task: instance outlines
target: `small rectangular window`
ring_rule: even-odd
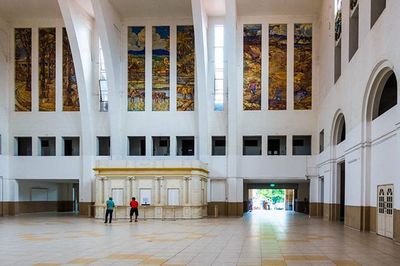
[[[106,136],[104,137],[97,137],[98,143],[98,156],[110,156],[110,137]]]
[[[311,136],[293,136],[293,155],[311,155]]]
[[[177,137],[177,155],[180,156],[193,156],[194,154],[194,137]]]
[[[319,149],[320,147],[320,152],[321,154],[324,150],[324,130],[321,131],[319,137],[320,135],[320,146]]]
[[[80,154],[80,144],[79,137],[63,137],[63,155],[66,156],[79,156]]]
[[[268,155],[286,155],[286,136],[268,136]]]
[[[144,136],[140,137],[128,137],[129,147],[129,156],[145,156],[146,154],[146,137]]]
[[[226,137],[224,136],[213,136],[212,139],[212,155],[215,156],[225,156],[226,154]]]
[[[0,156],[2,153],[2,136],[0,133]]]
[[[16,153],[17,156],[32,156],[32,138],[30,137],[15,137],[17,146]]]
[[[164,136],[161,136],[157,137],[152,137],[153,143],[153,156],[169,156],[170,154],[170,137]]]
[[[261,155],[262,153],[262,137],[260,136],[244,136],[243,139],[243,155]]]
[[[54,137],[39,137],[40,145],[40,156],[55,156],[56,154],[56,138]]]

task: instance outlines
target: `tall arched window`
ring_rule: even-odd
[[[342,142],[346,139],[346,128],[345,119],[343,114],[342,114],[338,117],[337,122],[337,133],[336,144],[338,144]]]
[[[372,119],[375,119],[396,105],[397,105],[397,80],[395,75],[393,71],[389,71],[382,79],[379,84],[373,104],[373,110]]]
[[[346,126],[345,119],[344,115],[341,110],[337,110],[337,111],[334,117],[331,129],[331,145],[337,145],[344,141],[346,138]]]

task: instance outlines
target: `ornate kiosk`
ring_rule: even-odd
[[[135,197],[139,203],[139,212],[140,218],[171,219],[197,219],[207,216],[207,191],[208,171],[205,164],[195,160],[187,161],[116,161],[98,161],[94,170],[96,174],[96,189],[95,218],[104,218],[105,210],[105,202],[109,197],[113,197],[116,207],[114,214],[115,218],[129,218],[129,204],[131,197]]]

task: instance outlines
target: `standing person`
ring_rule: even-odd
[[[305,208],[304,206],[304,213],[307,214],[308,214],[309,201],[308,200],[306,196],[304,199]]]
[[[113,202],[112,197],[109,197],[109,200],[107,200],[106,205],[106,209],[105,222],[103,223],[107,223],[107,218],[109,215],[109,223],[113,222],[112,221],[112,218],[113,210],[115,206],[114,201]]]
[[[138,212],[138,203],[135,198],[136,197],[132,197],[132,199],[130,203],[130,208],[131,206],[130,213],[130,222],[132,222],[132,219],[134,213],[135,215],[135,222],[137,222]]]

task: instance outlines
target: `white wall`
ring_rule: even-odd
[[[18,201],[32,201],[32,189],[39,189],[43,190],[43,194],[47,194],[47,201],[72,201],[72,183],[59,183],[43,181],[21,180],[18,183]]]
[[[349,3],[345,0],[343,4],[342,51],[342,75],[334,85],[333,74],[333,58],[334,42],[332,1],[324,1],[321,13],[321,39],[320,64],[321,91],[320,96],[321,102],[318,117],[318,131],[325,129],[325,151],[317,156],[318,174],[325,177],[325,203],[338,203],[336,181],[336,163],[344,159],[346,163],[346,205],[361,206],[376,206],[376,192],[378,184],[395,184],[395,191],[399,189],[400,184],[399,180],[400,172],[395,166],[398,160],[399,140],[397,126],[399,122],[398,107],[395,107],[377,119],[371,124],[364,122],[366,118],[365,109],[371,83],[374,81],[370,79],[381,65],[392,65],[399,82],[400,53],[398,51],[399,38],[392,30],[400,26],[398,15],[400,11],[400,1],[388,0],[386,8],[374,26],[370,29],[370,0],[360,1],[359,49],[349,63],[348,57],[348,41],[349,27],[348,23]],[[332,145],[333,120],[339,109],[345,116],[347,134],[345,142],[337,146]],[[400,207],[400,194],[395,192],[395,209]],[[368,136],[368,128],[372,129]]]

